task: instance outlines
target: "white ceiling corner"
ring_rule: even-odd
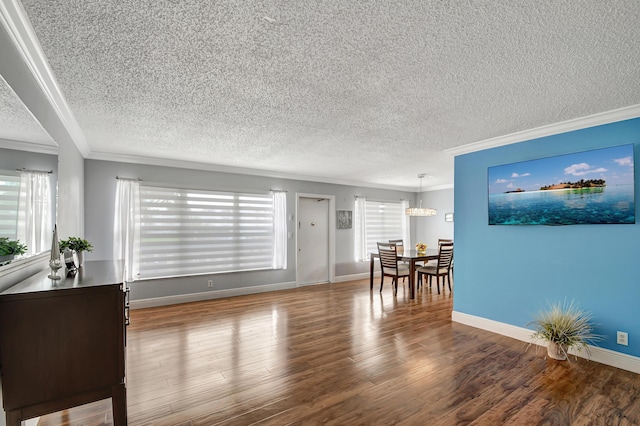
[[[2,77],[0,75],[0,147],[15,149],[24,149],[25,144],[30,149],[39,151],[37,152],[48,151],[57,148],[53,140],[22,102]]]
[[[90,150],[83,133],[75,119],[73,113],[68,105],[44,54],[23,7],[19,0],[3,0],[0,4],[0,22],[11,38],[16,48],[38,84],[38,88],[50,104],[62,125],[67,132],[76,146],[83,156],[88,155]],[[33,117],[39,122],[38,117]]]

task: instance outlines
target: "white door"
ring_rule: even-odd
[[[297,275],[298,285],[321,283],[329,283],[329,199],[305,198],[300,197],[298,201],[297,264]]]

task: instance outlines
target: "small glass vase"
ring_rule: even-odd
[[[57,280],[61,279],[61,277],[57,275],[57,271],[61,268],[62,268],[62,261],[59,258],[55,259],[51,259],[49,263],[50,268],[52,273],[48,275],[48,278],[53,280]]]

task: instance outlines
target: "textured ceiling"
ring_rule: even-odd
[[[121,154],[191,161],[379,185],[418,187],[417,173],[427,173],[424,188],[453,184],[453,159],[442,150],[482,140],[640,103],[640,4],[637,0],[589,1],[447,1],[397,0],[372,2],[336,0],[317,1],[87,0],[22,0],[46,56],[95,157],[105,154]]]
[[[30,112],[1,76],[0,77],[0,139],[7,141],[14,142],[55,146],[54,141]]]

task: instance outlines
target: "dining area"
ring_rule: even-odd
[[[453,239],[438,239],[438,248],[427,248],[423,243],[412,248],[406,247],[402,240],[390,240],[377,243],[377,251],[370,251],[370,290],[373,291],[376,259],[379,263],[380,275],[380,292],[382,292],[386,277],[391,278],[391,284],[394,296],[396,295],[400,279],[408,281],[410,299],[415,299],[417,290],[421,287],[423,282],[426,289],[427,278],[431,289],[435,277],[437,291],[439,295],[441,280],[443,291],[445,290],[445,281],[450,292],[452,291],[451,283],[453,276]]]

